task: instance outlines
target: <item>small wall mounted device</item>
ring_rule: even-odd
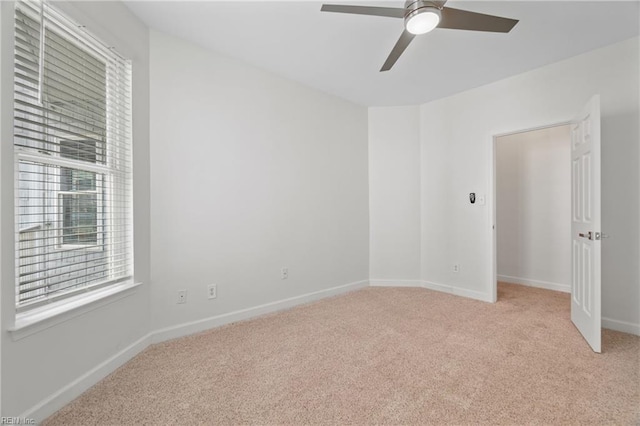
[[[469,195],[470,203],[473,204],[475,203],[476,199],[476,194],[474,193],[470,193]]]

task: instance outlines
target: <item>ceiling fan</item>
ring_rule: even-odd
[[[517,24],[518,20],[445,7],[446,0],[440,1],[418,0],[407,0],[403,8],[323,4],[320,11],[380,16],[404,19],[405,29],[383,65],[380,71],[387,71],[392,68],[395,63],[416,35],[425,34],[437,28],[507,33]]]

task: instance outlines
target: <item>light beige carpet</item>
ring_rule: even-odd
[[[640,417],[640,337],[603,330],[603,354],[594,354],[569,320],[569,294],[501,283],[498,303],[490,304],[417,288],[369,288],[278,313],[152,346],[47,420],[46,425],[210,424],[215,425],[256,424],[267,425],[338,424],[606,424],[619,425],[638,424]]]

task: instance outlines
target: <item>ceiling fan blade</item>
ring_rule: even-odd
[[[387,71],[392,68],[395,63],[413,39],[415,35],[408,32],[409,31],[404,30],[399,39],[392,50],[380,71]]]
[[[468,11],[444,7],[441,12],[441,20],[437,28],[443,28],[465,30],[493,32],[507,33],[520,21],[512,19],[489,15]]]
[[[448,0],[437,0],[439,1],[432,0],[434,1],[429,1],[433,4],[440,9],[442,9],[447,1]]]
[[[320,11],[328,12],[346,13],[368,15],[399,18],[404,18],[405,12],[405,8],[376,7],[364,6],[339,5],[323,4]]]

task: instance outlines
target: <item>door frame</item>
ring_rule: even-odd
[[[497,139],[501,137],[525,133],[557,127],[570,125],[572,121],[568,120],[550,124],[533,127],[525,129],[514,130],[493,135],[490,150],[490,158],[489,156],[490,165],[489,200],[489,219],[490,245],[489,249],[490,257],[490,278],[491,286],[490,295],[492,304],[497,302],[497,254],[496,221],[496,201],[497,197],[496,182],[496,169],[497,165],[496,160],[496,145]]]

